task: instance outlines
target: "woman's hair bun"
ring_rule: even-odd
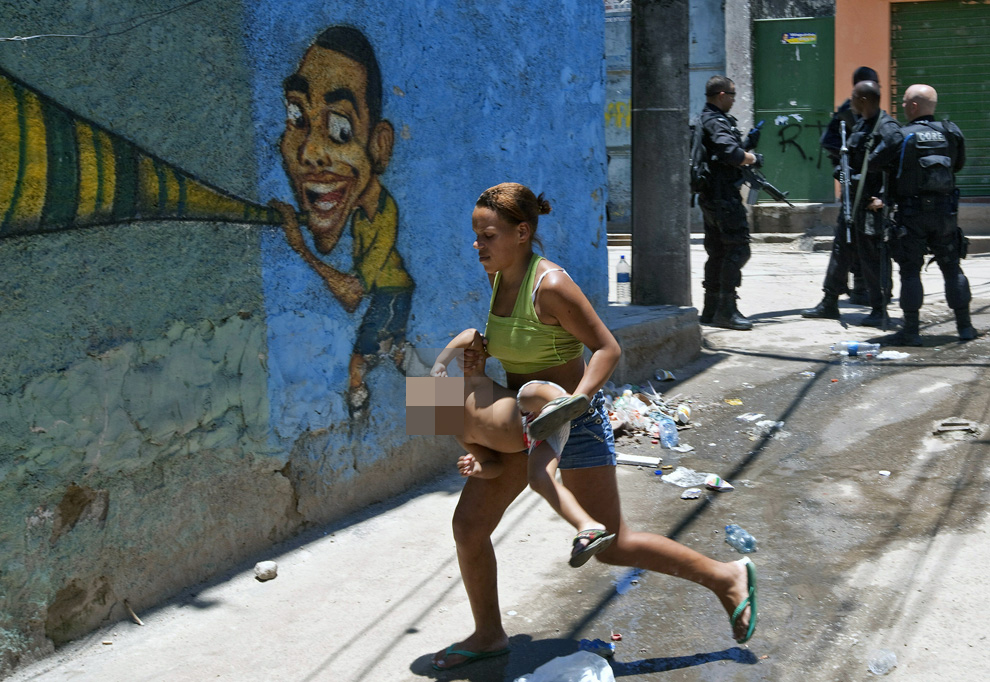
[[[550,203],[546,199],[544,193],[540,193],[536,198],[537,205],[538,209],[540,215],[544,215],[551,212],[551,207]]]

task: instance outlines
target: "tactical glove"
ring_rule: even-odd
[[[753,127],[749,132],[747,136],[746,149],[749,150],[756,148],[759,142],[760,136],[760,129],[757,127]]]

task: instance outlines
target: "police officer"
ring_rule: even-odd
[[[867,290],[871,313],[859,323],[865,326],[880,327],[887,323],[887,304],[891,295],[890,258],[884,247],[883,216],[884,173],[879,169],[866,166],[867,159],[884,137],[892,135],[900,124],[880,108],[880,87],[875,81],[861,81],[855,85],[850,100],[851,108],[858,118],[847,141],[851,177],[850,196],[855,249]],[[845,283],[846,276],[833,262],[837,250],[833,246],[833,254],[826,277],[825,294],[821,302],[814,308],[802,311],[803,317],[839,319],[837,300],[840,293],[839,287]],[[845,228],[840,238],[845,240]]]
[[[840,295],[848,290],[848,274],[853,274],[853,290],[848,292],[850,302],[859,305],[868,305],[869,301],[865,281],[862,276],[855,241],[856,233],[847,229],[844,212],[840,207],[833,240],[833,245],[823,285],[825,296],[817,306],[802,311],[802,317],[814,318],[841,319],[837,301]],[[839,167],[842,144],[841,123],[845,123],[848,137],[859,118],[851,109],[851,98],[847,98],[837,109],[820,139],[820,144],[834,167]],[[852,77],[852,86],[864,81],[878,82],[877,72],[871,68],[863,66],[855,70]]]
[[[699,192],[699,204],[703,213],[705,234],[704,245],[708,257],[704,269],[705,300],[700,322],[719,327],[738,330],[750,330],[753,324],[739,312],[736,306],[736,289],[741,285],[741,270],[750,257],[750,236],[746,213],[739,190],[742,180],[741,166],[758,164],[758,155],[749,151],[757,146],[760,131],[753,129],[744,140],[737,126],[737,120],[728,114],[735,101],[736,91],[734,81],[720,75],[711,77],[706,84],[706,104],[700,115],[704,152],[709,168],[709,177]]]
[[[957,223],[959,193],[955,183],[955,175],[965,164],[965,142],[961,130],[950,121],[936,122],[934,118],[938,95],[932,86],[915,84],[906,89],[902,103],[905,114],[910,123],[886,138],[871,159],[871,166],[887,167],[896,178],[894,185],[897,208],[893,252],[899,266],[901,283],[900,302],[904,318],[903,329],[882,340],[883,345],[920,346],[919,313],[924,296],[920,273],[927,250],[932,253],[943,275],[947,303],[954,312],[959,340],[968,341],[980,335],[972,325],[969,306],[971,299],[969,283],[960,266],[960,259],[966,256],[966,241]]]

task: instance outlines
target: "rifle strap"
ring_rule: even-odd
[[[862,196],[866,178],[870,154],[875,141],[874,135],[881,119],[883,113],[882,111],[877,114],[877,119],[866,141],[864,158],[862,166],[856,194],[851,211],[854,220]]]

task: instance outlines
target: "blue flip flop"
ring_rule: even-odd
[[[507,647],[499,650],[487,652],[473,652],[454,648],[454,644],[445,649],[445,656],[454,655],[459,655],[465,657],[465,660],[450,666],[441,667],[434,663],[431,665],[435,670],[442,671],[454,669],[483,659],[501,656],[509,653],[510,649]]]
[[[730,619],[730,625],[734,631],[737,620],[742,614],[747,606],[750,606],[751,610],[749,625],[745,636],[736,640],[738,644],[743,644],[749,641],[755,631],[757,620],[757,603],[756,568],[754,563],[747,556],[739,562],[743,563],[747,571],[748,593],[746,598],[736,607]]]

